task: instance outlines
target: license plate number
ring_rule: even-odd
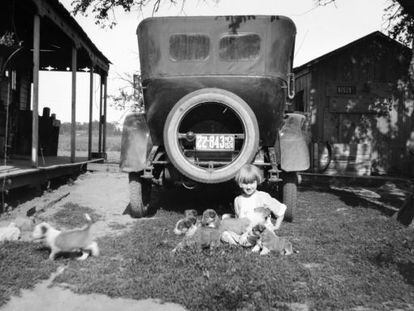
[[[234,151],[234,135],[216,134],[196,134],[196,150],[201,151]]]

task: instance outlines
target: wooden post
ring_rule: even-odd
[[[33,48],[33,101],[32,124],[32,144],[31,163],[33,167],[38,167],[38,154],[39,132],[38,115],[39,93],[39,80],[40,58],[40,16],[36,14],[34,16]]]
[[[70,159],[71,163],[75,163],[76,139],[76,83],[77,61],[77,51],[76,47],[72,47],[72,92],[71,97],[72,95],[71,117],[71,154]]]
[[[93,65],[91,65],[90,72],[90,87],[89,106],[89,119],[88,138],[88,159],[90,160],[92,157],[92,121],[93,101],[93,74],[94,72]]]
[[[106,156],[106,122],[107,104],[107,72],[104,77],[104,99],[103,118],[103,140],[102,151]]]
[[[103,82],[102,73],[100,76],[100,90],[99,109],[99,135],[98,148],[98,152],[101,153],[102,151],[102,108],[103,100],[102,102],[103,88]]]

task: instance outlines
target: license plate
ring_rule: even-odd
[[[196,134],[196,151],[234,151],[234,142],[235,140],[234,135],[226,134]]]

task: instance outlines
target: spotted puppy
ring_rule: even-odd
[[[184,218],[180,219],[176,224],[173,231],[177,235],[183,235],[185,234],[186,236],[191,235],[195,232],[196,228],[201,225],[197,219],[197,211],[193,209],[188,209],[190,210],[185,210],[184,214]]]
[[[293,254],[293,248],[291,243],[287,239],[279,237],[272,231],[266,228],[266,225],[258,224],[252,228],[251,233],[246,236],[258,238],[255,246],[253,247],[252,252],[260,252],[260,255],[265,255],[271,252],[276,252],[282,255],[289,255]]]
[[[187,236],[192,235],[197,228],[198,227],[197,220],[195,217],[191,216],[179,220],[176,224],[174,228],[174,233],[177,235],[183,235],[185,234]]]
[[[89,215],[85,213],[85,217],[88,222],[85,227],[66,231],[61,231],[54,228],[46,222],[43,222],[35,226],[32,236],[34,241],[42,241],[51,251],[49,259],[53,261],[58,253],[67,252],[76,252],[81,251],[83,255],[78,258],[78,260],[84,260],[88,257],[90,252],[92,256],[99,256],[99,249],[97,243],[93,241],[90,232],[92,221]]]

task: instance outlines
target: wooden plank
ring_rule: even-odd
[[[106,73],[104,76],[104,86],[105,84],[104,93],[104,101],[103,120],[103,138],[102,147],[102,151],[105,155],[106,151],[106,123],[107,105],[107,90],[108,86],[107,75]]]
[[[39,80],[40,58],[40,16],[35,13],[33,24],[34,22],[33,39],[33,102],[32,125],[32,151],[31,153],[32,157],[31,159],[33,167],[38,167],[38,128],[39,130],[38,121],[38,115],[39,93]]]
[[[71,96],[72,96],[71,115],[71,162],[75,162],[76,142],[76,83],[77,61],[77,51],[76,47],[72,47],[72,89]]]
[[[93,75],[94,71],[93,64],[91,64],[90,73],[90,80],[89,99],[89,117],[88,136],[88,159],[91,159],[92,147],[92,127],[93,107]]]
[[[100,85],[99,92],[100,90],[99,105],[99,124],[98,129],[99,127],[98,142],[98,153],[101,153],[102,151],[102,116],[103,102],[102,98],[103,94],[103,90],[102,75],[100,75]]]

